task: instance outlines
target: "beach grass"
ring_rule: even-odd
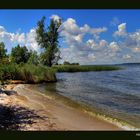
[[[54,82],[56,81],[55,70],[51,69],[51,68],[44,66],[39,66],[28,64],[24,64],[21,68],[20,70],[22,74],[22,76],[24,80],[29,82],[30,83],[34,83],[49,82]]]
[[[3,83],[8,80],[22,80],[26,82],[27,83],[33,83],[50,82],[54,82],[56,81],[55,70],[45,66],[38,66],[30,64],[23,64],[19,65],[12,63],[7,65],[3,64],[5,65],[0,65],[0,79],[1,83]]]

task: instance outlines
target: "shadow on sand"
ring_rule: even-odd
[[[36,119],[43,119],[43,120],[48,117],[41,117],[36,114],[34,110],[29,110],[23,107],[17,106],[6,106],[0,105],[0,130],[8,130],[12,131],[17,130],[22,130],[26,127],[24,126],[30,125],[34,123],[36,123],[35,120]]]

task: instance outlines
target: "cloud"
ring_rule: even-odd
[[[140,53],[140,30],[137,30],[137,31],[129,33],[127,33],[127,34],[123,40],[121,42],[123,43],[121,43],[124,49],[125,48],[126,48],[130,50],[132,54],[133,53]]]
[[[89,53],[88,56],[88,58],[92,61],[96,60],[96,55],[95,57],[94,53]]]
[[[86,43],[88,44],[86,45],[92,48],[95,48],[97,45],[93,39],[89,39],[89,41],[88,39]]]
[[[140,47],[134,47],[136,48],[132,48],[132,51],[136,53],[140,53]]]
[[[123,24],[118,25],[118,32],[117,30],[114,34],[114,36],[118,36],[123,37],[127,35],[126,30],[126,23],[121,23]]]
[[[38,51],[40,47],[38,46],[36,40],[35,41],[36,32],[35,34],[35,29],[31,29],[27,34],[23,33],[13,33],[6,31],[6,29],[2,26],[0,26],[0,42],[4,42],[6,47],[9,53],[11,51],[12,47],[14,47],[18,44],[22,46],[25,46],[23,45],[27,46],[29,50],[34,50]]]
[[[108,47],[109,47],[109,49],[113,52],[117,52],[121,50],[118,44],[116,43],[118,42],[111,42]]]
[[[92,49],[93,50],[100,50],[109,44],[108,43],[106,40],[102,39],[103,40],[98,40],[98,42],[92,39],[89,39],[89,41],[88,39],[86,43],[87,47],[88,47]]]
[[[106,32],[107,30],[107,28],[105,27],[101,28],[96,28],[90,29],[90,33],[94,35],[95,34],[99,34],[103,32]]]
[[[67,61],[74,62],[78,62],[82,64],[86,64],[93,63],[95,60],[96,62],[96,55],[95,51],[97,52],[103,48],[108,44],[106,40],[102,39],[98,39],[100,38],[100,34],[107,31],[107,28],[105,27],[101,27],[95,28],[91,27],[87,24],[82,25],[84,26],[79,26],[76,21],[76,20],[72,18],[68,18],[67,20],[63,22],[60,28],[60,34],[64,41],[63,41],[67,47],[68,48],[61,48],[61,54],[62,60],[59,62]],[[86,40],[85,38],[88,34],[89,36]]]
[[[107,46],[108,44],[108,42],[107,41],[103,39],[104,40],[100,40],[99,45],[101,48]]]
[[[74,19],[70,18],[69,18],[65,21],[64,21],[60,28],[61,32],[62,37],[63,36],[68,34],[73,35],[77,35],[81,33],[81,31],[77,24],[76,25],[76,21]]]
[[[125,60],[130,59],[133,57],[131,55],[127,54],[125,55],[123,55],[123,59],[127,59]]]
[[[25,44],[28,48],[30,50],[34,50],[38,52],[39,54],[40,50],[40,47],[36,41],[35,39],[36,37],[36,33],[35,29],[36,28],[32,29],[29,31],[30,32],[26,34],[25,43]]]
[[[5,28],[2,26],[0,26],[0,33],[5,31]]]
[[[87,34],[98,35],[102,33],[107,31],[107,28],[106,27],[92,28],[88,25],[87,24],[83,25],[85,26],[79,27],[76,22],[73,18],[69,18],[65,21],[64,21],[60,28],[62,29],[60,29],[61,31],[61,35],[63,36],[67,34],[74,35],[83,34]]]

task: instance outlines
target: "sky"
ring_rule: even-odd
[[[60,42],[61,60],[58,62],[63,63],[63,61],[78,62],[81,64],[112,64],[134,62],[140,62],[140,10],[86,10],[81,10],[0,10],[0,42],[4,42],[9,54],[11,49],[18,44],[22,46],[26,45],[29,50],[36,50],[39,54],[40,50],[40,47],[35,40],[36,34],[35,30],[37,26],[37,21],[41,19],[42,15],[46,17],[46,27],[49,25],[50,19],[57,20],[61,18],[63,22],[59,30],[60,36],[61,37]]]

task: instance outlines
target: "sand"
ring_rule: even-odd
[[[17,94],[13,94],[10,96],[5,96],[5,102],[3,99],[3,104],[10,105],[16,105],[24,107],[30,110],[34,110],[39,117],[40,115],[43,119],[38,118],[34,119],[34,123],[32,124],[26,124],[24,128],[20,129],[25,131],[28,130],[49,130],[53,131],[58,130],[58,131],[69,130],[75,131],[76,130],[85,130],[83,131],[90,130],[122,130],[122,128],[120,128],[108,122],[92,116],[88,114],[87,113],[77,109],[69,106],[61,102],[56,100],[52,97],[41,94],[39,92],[29,88],[29,85],[21,84],[13,84],[6,86],[7,91],[8,90],[16,91]],[[2,100],[0,100],[0,104],[2,104]],[[0,99],[2,98],[0,95]]]

